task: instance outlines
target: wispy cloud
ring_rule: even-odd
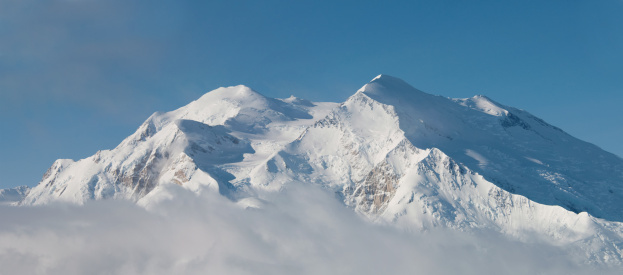
[[[150,100],[149,94],[154,92],[162,81],[149,85],[157,79],[162,79],[161,71],[165,66],[163,40],[153,28],[154,18],[141,15],[146,13],[151,15],[149,7],[134,5],[125,1],[31,1],[1,1],[0,6],[0,22],[4,25],[0,29],[0,35],[3,41],[0,45],[0,94],[1,107],[9,108],[18,105],[51,102],[71,102],[112,114],[141,106],[138,101]],[[171,8],[172,18],[177,18]],[[155,4],[150,6],[163,8]],[[168,24],[171,20],[163,19]]]
[[[282,193],[269,195],[271,203],[266,203],[262,209],[245,209],[217,195],[209,194],[197,196],[172,185],[168,192],[175,193],[174,199],[153,205],[147,210],[126,202],[116,201],[93,202],[82,207],[62,205],[39,207],[0,207],[0,265],[7,274],[286,274],[566,274],[590,273],[595,271],[575,265],[572,256],[559,249],[545,246],[521,244],[505,240],[494,234],[476,235],[439,230],[425,233],[403,232],[390,227],[371,224],[340,204],[329,194],[314,187],[296,186]]]

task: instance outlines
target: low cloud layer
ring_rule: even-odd
[[[164,201],[145,209],[125,201],[100,201],[81,206],[57,205],[41,207],[0,207],[0,265],[2,274],[571,274],[587,274],[606,271],[593,266],[580,266],[573,262],[579,261],[559,248],[536,245],[527,245],[506,240],[494,233],[478,235],[437,230],[430,232],[404,232],[388,226],[376,225],[368,222],[343,206],[329,194],[314,187],[295,186],[282,193],[269,195],[262,209],[246,209],[218,195],[208,194],[198,196],[172,185],[168,191],[174,194],[175,199]]]

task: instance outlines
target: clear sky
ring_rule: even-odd
[[[90,156],[100,149],[111,149],[132,132],[153,112],[173,110],[220,86],[244,84],[269,97],[287,97],[292,94],[315,101],[342,101],[375,76],[382,73],[399,77],[424,92],[451,97],[469,97],[481,93],[501,103],[526,110],[577,137],[623,157],[623,0],[585,1],[272,1],[164,1],[92,0],[0,1],[0,188],[22,185],[36,185],[47,168],[58,158],[78,159]]]

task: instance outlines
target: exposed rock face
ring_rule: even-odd
[[[345,195],[354,197],[359,202],[357,207],[360,211],[374,214],[381,213],[386,207],[395,194],[396,190],[394,185],[398,183],[398,177],[390,165],[384,162],[375,167],[361,183],[356,184],[353,194],[345,194]]]

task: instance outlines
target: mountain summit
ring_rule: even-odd
[[[57,160],[21,203],[25,205],[62,201],[80,203],[95,199],[124,198],[146,206],[164,196],[167,185],[179,185],[194,192],[216,192],[242,204],[260,197],[262,193],[278,191],[295,182],[319,185],[335,193],[343,203],[371,220],[419,230],[441,227],[462,230],[494,230],[528,243],[536,236],[553,244],[581,248],[591,262],[622,263],[623,221],[623,160],[593,145],[575,138],[525,111],[502,105],[482,95],[459,100],[427,94],[394,77],[380,74],[341,104],[312,102],[294,97],[283,99],[268,98],[245,86],[219,88],[181,108],[170,112],[153,114],[130,136],[114,149],[101,151],[84,160]]]

